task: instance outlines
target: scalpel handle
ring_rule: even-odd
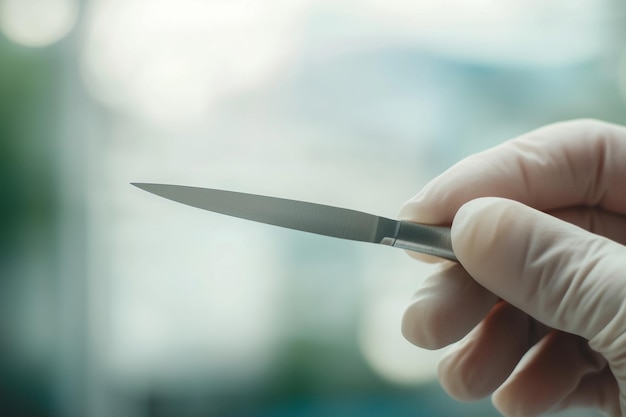
[[[399,221],[396,237],[392,245],[401,248],[435,256],[458,262],[458,260],[453,251],[451,241],[450,228],[412,223],[407,221]]]

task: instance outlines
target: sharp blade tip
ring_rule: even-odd
[[[150,189],[155,187],[158,184],[145,183],[135,182],[131,182],[130,184],[136,187],[146,191],[151,191]]]

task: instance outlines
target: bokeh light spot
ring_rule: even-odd
[[[402,337],[400,330],[400,319],[405,306],[403,300],[388,296],[377,300],[372,300],[362,321],[359,340],[362,353],[373,370],[382,377],[391,382],[398,384],[412,384],[433,381],[436,377],[436,365],[444,351],[431,351],[415,347]]]
[[[26,46],[39,47],[50,45],[62,39],[71,31],[76,24],[79,12],[79,5],[77,0],[0,0],[0,30],[10,39],[15,42]]]

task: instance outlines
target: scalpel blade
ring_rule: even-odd
[[[451,249],[449,229],[394,220],[353,210],[314,203],[222,190],[167,184],[133,183],[137,187],[162,197],[191,206],[227,215],[292,229],[345,239],[384,244],[429,254],[453,260],[457,260]]]

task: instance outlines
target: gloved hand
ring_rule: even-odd
[[[434,180],[402,207],[400,218],[416,222],[451,226],[452,246],[461,264],[443,262],[435,274],[424,281],[404,315],[402,329],[406,339],[419,346],[434,350],[454,343],[439,364],[439,377],[442,385],[452,397],[462,400],[474,400],[491,394],[496,408],[505,416],[534,416],[571,407],[595,407],[612,416],[626,415],[626,246],[626,128],[597,121],[583,120],[550,125],[463,160]]]

